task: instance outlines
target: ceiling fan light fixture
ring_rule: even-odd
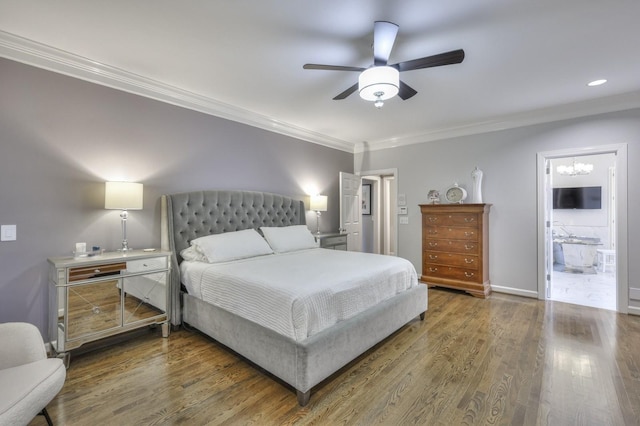
[[[362,72],[359,77],[358,86],[359,93],[361,98],[368,101],[376,102],[376,107],[378,107],[377,103],[391,98],[397,95],[399,91],[399,71],[395,68],[388,66],[374,66]]]

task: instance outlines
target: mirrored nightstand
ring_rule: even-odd
[[[328,233],[314,234],[315,240],[319,243],[319,247],[323,248],[341,250],[347,250],[347,235],[337,232],[333,233]]]

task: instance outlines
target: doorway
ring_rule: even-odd
[[[396,209],[397,201],[397,169],[365,171],[360,173],[363,184],[371,186],[371,209],[370,214],[362,216],[362,230],[363,242],[362,251],[366,252],[396,256],[397,252],[397,214]]]
[[[628,305],[628,283],[626,275],[626,176],[626,145],[619,146],[550,152],[539,154],[538,159],[539,174],[538,197],[539,224],[542,219],[539,229],[539,251],[543,252],[539,269],[543,270],[542,280],[539,279],[539,298],[625,312]]]

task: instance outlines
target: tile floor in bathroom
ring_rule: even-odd
[[[551,291],[551,295],[550,300],[558,301],[586,306],[611,310],[616,310],[616,277],[614,271],[608,271],[604,273],[599,271],[595,274],[588,274],[554,271],[552,272]]]

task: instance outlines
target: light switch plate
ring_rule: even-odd
[[[408,216],[401,216],[399,220],[399,223],[402,224],[409,224],[409,220]]]
[[[407,215],[408,213],[408,207],[404,206],[403,207],[399,207],[399,214],[402,215]]]
[[[398,194],[397,201],[399,206],[405,206],[407,202],[406,199],[406,194],[402,193],[403,194]]]
[[[16,239],[16,230],[17,226],[15,225],[1,225],[0,228],[0,241],[15,241]]]

